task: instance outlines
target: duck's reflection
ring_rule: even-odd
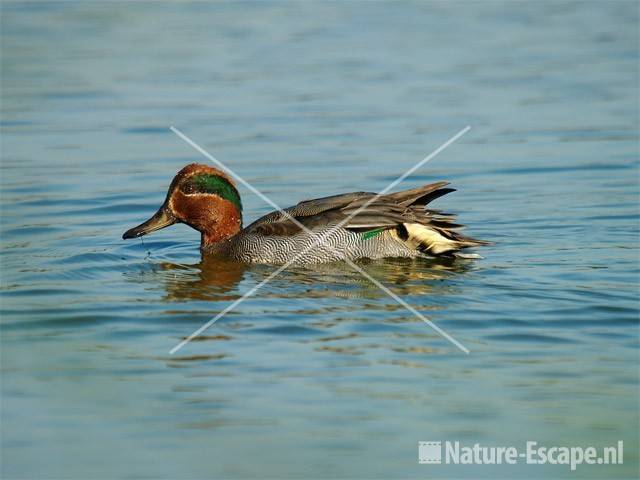
[[[469,263],[445,259],[430,260],[426,259],[419,259],[391,258],[372,261],[364,260],[356,262],[357,266],[364,271],[367,276],[346,263],[323,264],[303,269],[292,269],[287,271],[286,279],[289,283],[313,285],[313,287],[307,290],[306,296],[357,298],[373,298],[387,295],[376,283],[370,280],[367,275],[389,288],[399,295],[424,295],[441,288],[438,281],[449,279],[470,269]]]
[[[277,266],[249,265],[214,256],[204,256],[199,263],[188,265],[165,262],[158,264],[161,270],[170,274],[165,276],[166,301],[234,299],[243,294],[237,287],[247,273],[257,284],[273,274]],[[260,294],[264,297],[296,298],[301,297],[325,298],[330,297],[353,298],[372,298],[386,295],[383,291],[360,272],[345,263],[337,262],[301,268],[290,267],[273,278]],[[449,279],[470,269],[469,262],[443,259],[432,260],[424,259],[404,259],[400,258],[357,262],[358,266],[369,275],[399,295],[422,295],[442,290],[437,281]]]
[[[203,256],[200,262],[188,265],[165,262],[159,264],[160,269],[164,272],[174,274],[165,276],[166,300],[170,301],[181,300],[224,300],[229,292],[235,292],[239,283],[250,266],[245,264],[214,256]]]

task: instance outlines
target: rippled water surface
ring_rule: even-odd
[[[550,445],[607,446],[625,440],[624,465],[578,467],[579,476],[612,478],[638,475],[638,19],[636,2],[257,3],[2,2],[2,477],[9,478],[519,477],[570,476],[568,466],[443,466],[417,464],[418,440],[448,440],[523,448],[527,439]],[[362,268],[465,345],[472,353],[463,353],[346,265],[287,270],[174,355],[168,350],[274,271],[270,266],[243,267],[199,258],[197,233],[180,225],[138,240],[121,241],[122,232],[146,219],[161,204],[172,175],[187,162],[207,161],[167,129],[174,124],[280,205],[346,191],[380,190],[467,124],[473,130],[402,183],[405,188],[449,179],[459,191],[438,200],[436,206],[458,213],[473,235],[496,242],[481,250],[484,260],[448,262],[397,260],[362,262]],[[272,209],[243,187],[245,224]]]

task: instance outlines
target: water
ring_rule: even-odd
[[[624,465],[577,467],[580,477],[623,478],[638,475],[638,7],[634,2],[444,3],[247,3],[3,2],[2,13],[2,478],[40,478],[491,477],[570,476],[568,466],[438,466],[417,464],[418,440],[448,440],[523,448],[527,439],[546,445],[607,446],[625,440]],[[179,225],[137,241],[122,241],[120,235],[152,214],[161,203],[172,175],[187,162],[207,161],[167,129],[173,124],[279,204],[354,190],[379,190],[468,124],[473,130],[403,183],[403,188],[446,179],[459,189],[436,204],[459,215],[471,235],[494,241],[478,262],[379,261],[362,263],[364,269],[470,349],[467,356],[346,265],[284,272],[174,356],[170,348],[274,271],[273,267],[221,265],[199,257],[197,233]],[[242,187],[246,224],[272,208]]]

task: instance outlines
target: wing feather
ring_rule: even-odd
[[[343,228],[366,232],[371,230],[394,228],[404,224],[418,223],[447,231],[463,227],[452,222],[453,215],[425,209],[425,205],[439,197],[456,190],[449,188],[444,188],[449,182],[439,182],[381,196],[372,201],[376,194],[369,192],[355,192],[304,201],[283,211],[310,230],[338,224],[349,218]],[[276,211],[262,217],[248,226],[245,230],[258,232],[263,235],[284,236],[294,235],[300,232],[300,226],[280,211]]]

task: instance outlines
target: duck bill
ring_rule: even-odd
[[[128,230],[123,234],[122,238],[125,239],[137,238],[169,226],[177,222],[177,219],[163,206],[149,219],[143,223],[133,228]]]

